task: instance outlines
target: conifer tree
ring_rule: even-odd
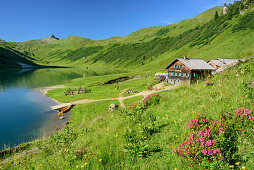
[[[214,20],[217,20],[219,17],[217,10],[214,17]]]

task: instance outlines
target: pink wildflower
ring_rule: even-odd
[[[205,143],[208,147],[212,145],[212,141],[210,140],[208,141],[205,142]]]
[[[200,131],[197,133],[199,134],[197,135],[201,137],[203,133],[204,132]]]
[[[205,138],[201,137],[200,136],[199,141],[203,142],[205,140],[203,139]]]
[[[180,149],[179,152],[180,156],[182,153],[182,151]]]
[[[203,155],[204,154],[207,154],[207,150],[202,150]]]
[[[205,142],[201,142],[201,147],[204,147]]]
[[[253,115],[251,118],[251,115],[248,119],[248,120],[252,120],[254,117]]]
[[[178,148],[181,148],[185,145],[182,144],[180,144]]]

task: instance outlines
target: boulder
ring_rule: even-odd
[[[109,111],[113,111],[117,109],[118,109],[118,105],[113,103],[109,106]]]
[[[248,87],[253,88],[254,88],[254,80],[252,80],[251,82],[250,80]]]

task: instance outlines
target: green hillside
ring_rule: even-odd
[[[21,63],[30,65],[34,66],[37,64],[34,64],[33,59],[25,54],[8,47],[9,46],[6,46],[4,41],[0,41],[0,68],[21,68],[21,65],[17,63]]]
[[[202,13],[198,16],[188,20],[182,21],[178,23],[163,27],[151,27],[142,29],[132,33],[124,37],[115,37],[105,40],[98,40],[96,41],[76,36],[71,36],[64,39],[58,40],[57,39],[48,37],[40,40],[34,40],[18,43],[8,43],[9,47],[11,48],[27,54],[37,60],[37,63],[43,64],[60,65],[89,65],[98,64],[98,62],[108,63],[110,65],[114,64],[117,67],[124,67],[128,64],[122,64],[123,62],[129,64],[133,63],[135,65],[143,64],[142,62],[147,60],[143,53],[149,52],[149,48],[153,48],[162,42],[165,42],[159,47],[155,47],[159,50],[165,47],[168,40],[165,38],[174,37],[191,28],[194,28],[199,25],[207,22],[213,18],[215,11],[221,11],[223,7],[216,7]],[[167,48],[161,52],[155,51],[156,56],[170,49]],[[127,55],[119,56],[119,52],[124,51],[124,53],[130,53]],[[152,55],[154,55],[154,52],[150,52],[152,54],[148,54],[148,58]],[[81,59],[86,56],[86,59]],[[137,62],[137,57],[140,57]],[[110,56],[107,54],[112,53]],[[140,44],[142,47],[138,47]],[[113,63],[111,62],[116,59]]]
[[[72,36],[59,40],[54,37],[49,37],[38,40],[34,40],[18,43],[7,43],[8,47],[25,54],[35,59],[34,62],[45,65],[72,66],[97,66],[99,65],[112,66],[126,69],[139,68],[139,70],[148,70],[161,71],[167,63],[171,62],[174,58],[186,56],[193,58],[201,58],[205,60],[217,58],[240,58],[252,56],[254,52],[253,44],[254,40],[250,38],[254,34],[253,27],[253,19],[254,11],[252,10],[253,4],[243,5],[241,1],[237,1],[233,4],[227,6],[228,10],[227,15],[222,15],[222,7],[215,7],[204,12],[193,18],[170,25],[162,27],[151,27],[142,29],[132,33],[124,37],[115,37],[104,40],[93,40],[76,36]],[[240,10],[248,10],[244,15],[240,15]],[[220,15],[215,18],[215,11]]]

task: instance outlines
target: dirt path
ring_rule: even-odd
[[[124,89],[124,91],[123,89],[119,95],[118,99],[121,107],[124,108],[125,108],[125,104],[123,103],[123,99],[122,94],[128,89]]]
[[[144,97],[154,93],[158,93],[159,92],[171,90],[178,87],[174,86],[168,86],[164,87],[160,85],[161,89],[157,90],[145,91],[135,94],[131,96],[121,97],[121,93],[118,98],[114,98],[100,99],[94,100],[84,99],[71,102],[69,103],[74,104],[81,104],[91,102],[101,101],[110,100],[119,100],[121,107],[123,107],[124,109],[125,106],[123,102],[123,100],[131,98],[138,96],[144,96]]]
[[[146,90],[136,94],[130,96],[122,97],[122,95],[126,89],[122,90],[118,97],[116,98],[96,99],[98,100],[85,99],[74,101],[68,103],[75,104],[82,104],[86,103],[99,101],[114,100],[118,100],[122,108],[125,108],[125,103],[124,105],[123,100],[139,96],[144,96],[144,97],[154,93],[158,93],[159,92],[171,90],[175,88],[177,88],[177,86],[165,86],[165,83],[163,82],[158,84],[153,87],[153,90],[148,91]],[[66,86],[62,85],[56,85],[58,86],[45,87],[39,90],[45,95],[49,90],[61,88],[66,88]],[[62,104],[59,101],[51,98],[54,101],[58,104]]]

